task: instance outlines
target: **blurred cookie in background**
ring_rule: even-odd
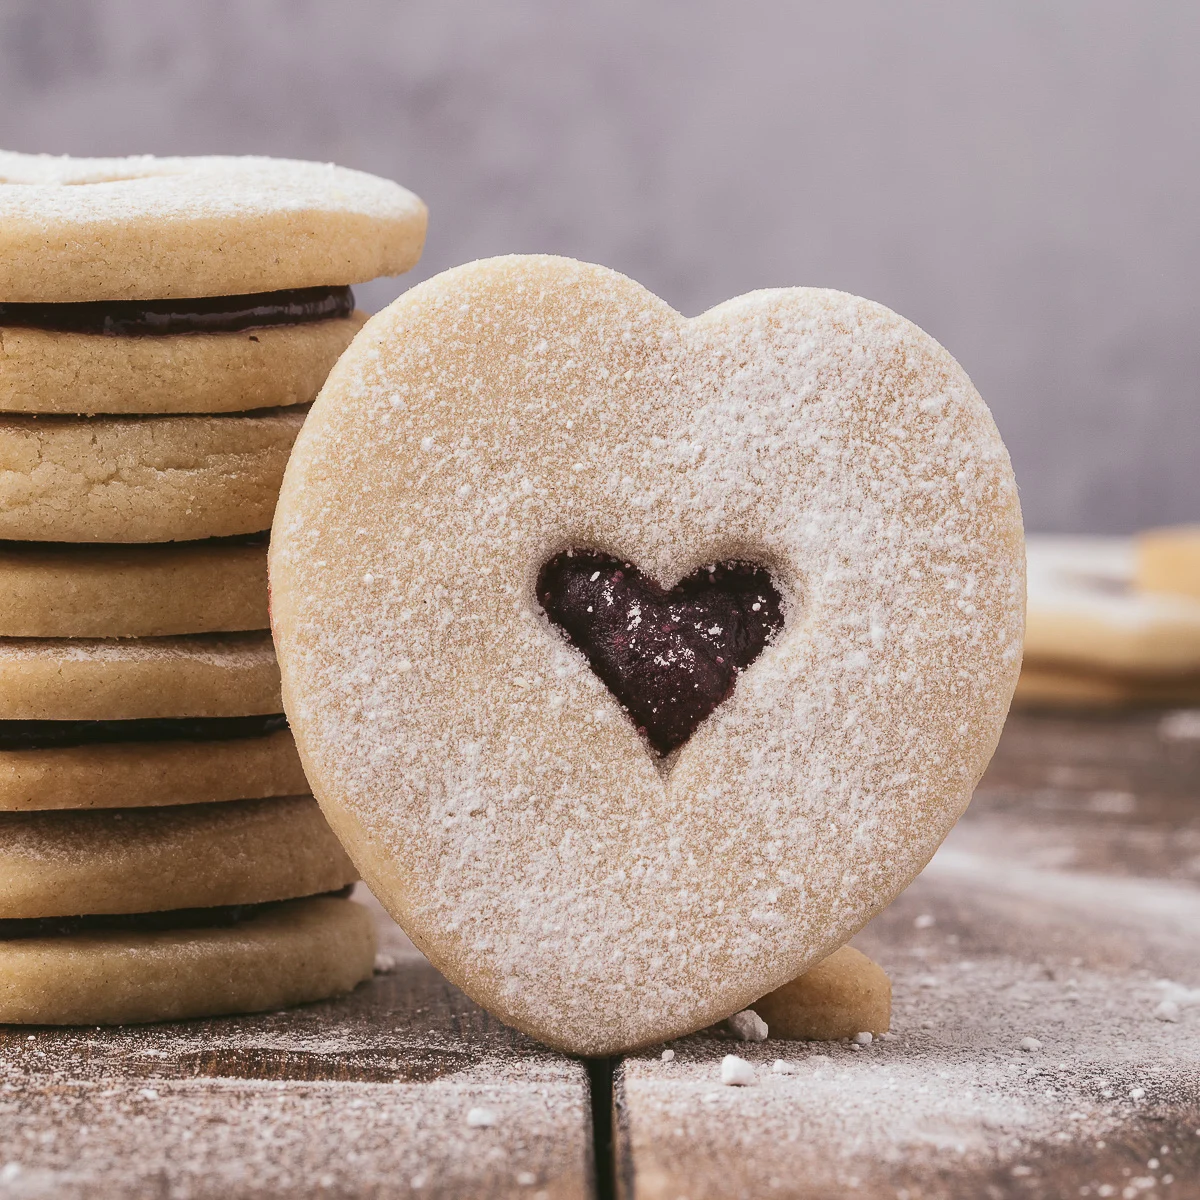
[[[1035,536],[1027,537],[1028,591],[1024,663],[1013,704],[1022,707],[1106,708],[1200,704],[1200,596],[1186,593],[1190,552],[1200,562],[1200,531],[1189,529],[1156,531],[1136,538]]]

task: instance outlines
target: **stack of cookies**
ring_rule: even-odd
[[[375,938],[367,912],[346,897],[357,875],[311,797],[284,717],[268,619],[266,542],[285,464],[310,402],[361,324],[348,284],[409,269],[420,256],[427,214],[420,200],[394,183],[327,165],[251,158],[77,160],[0,153],[0,1022],[91,1023],[151,1020],[276,1007],[346,991],[371,972]]]

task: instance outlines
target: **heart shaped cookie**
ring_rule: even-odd
[[[419,285],[369,322],[333,371],[300,436],[285,479],[271,543],[272,610],[287,710],[312,790],[365,880],[439,970],[502,1019],[568,1052],[609,1054],[695,1030],[752,1002],[834,951],[917,875],[963,810],[998,738],[1020,665],[1024,593],[1022,524],[1009,460],[988,411],[958,364],[929,336],[882,306],[838,292],[794,288],[745,295],[689,321],[634,282],[604,268],[549,257],[510,257],[469,264]],[[641,619],[682,626],[637,641],[629,594],[618,619],[585,621],[588,585],[630,589]],[[691,681],[706,698],[657,732],[637,712]],[[584,579],[556,579],[567,552],[595,556]],[[634,663],[633,684],[612,690],[605,673]],[[656,656],[677,682],[663,691]],[[765,601],[772,619],[747,619]]]

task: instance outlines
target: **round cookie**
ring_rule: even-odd
[[[0,539],[78,542],[161,542],[241,535],[268,530],[289,451],[308,411],[304,406],[248,414],[193,416],[75,418],[56,416],[0,416]]]
[[[95,744],[36,749],[0,750],[0,811],[121,808],[195,804],[300,794],[309,790],[290,731],[280,730],[266,735],[201,741],[168,741]]]
[[[0,637],[75,638],[144,637],[198,633],[250,631],[268,628],[266,538],[141,545],[75,545],[52,543],[0,543]]]
[[[771,1039],[835,1041],[867,1031],[877,1037],[888,1031],[891,1019],[891,981],[884,970],[863,954],[850,946],[844,946],[799,977],[756,1001],[752,1009],[766,1022]]]
[[[310,795],[212,804],[117,810],[0,813],[0,919],[148,912],[172,909],[259,903],[338,890],[358,877]]]
[[[275,1009],[343,994],[372,975],[377,938],[369,911],[353,901],[326,896],[284,901],[231,926],[142,932],[103,932],[47,937],[0,939],[0,1023],[97,1025],[184,1019]]]
[[[367,317],[358,311],[352,317],[302,324],[265,327],[226,333],[191,333],[152,337],[115,337],[0,325],[0,413],[126,414],[238,412],[310,403],[335,362]]]
[[[349,284],[406,271],[419,260],[428,212],[418,197],[395,183],[334,165],[257,157],[131,158],[92,159],[0,152],[0,302],[57,302],[235,295],[332,284]]]
[[[803,288],[752,293],[689,321],[634,282],[600,267],[540,256],[473,262],[415,287],[364,327],[318,396],[286,472],[270,550],[273,616],[286,708],[307,775],[328,818],[374,892],[442,973],[506,1022],[568,1052],[605,1055],[674,1037],[724,1018],[826,958],[913,879],[965,808],[1002,729],[1021,659],[1024,553],[1017,493],[1008,457],[984,403],[948,352],[887,308],[841,293]],[[546,616],[537,583],[570,548],[618,557],[662,589],[745,563],[771,575],[785,624],[682,746],[660,757],[578,650]],[[663,662],[685,689],[700,653]],[[624,609],[626,642],[643,627]]]
[[[278,671],[270,634],[255,632],[123,640],[83,639],[0,639],[0,720],[117,720],[182,717],[233,717],[277,713],[282,709]]]

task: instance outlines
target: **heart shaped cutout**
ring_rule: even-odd
[[[416,286],[366,324],[314,403],[288,466],[270,543],[272,613],[286,709],[312,790],[366,882],[421,950],[453,982],[506,1022],[571,1053],[610,1054],[680,1035],[740,1010],[839,947],[917,875],[963,810],[998,738],[1021,661],[1024,553],[1019,508],[1009,460],[986,408],[958,364],[926,334],[881,306],[836,292],[800,288],[754,293],[688,320],[634,282],[606,269],[555,258],[516,257],[471,263]],[[663,765],[586,657],[546,620],[537,577],[565,548],[608,550],[665,585],[712,563],[766,564],[787,620],[731,691]]]
[[[655,751],[664,756],[684,745],[704,719],[730,696],[740,674],[749,667],[783,625],[782,600],[766,568],[745,561],[705,565],[667,591],[627,561],[596,551],[571,549],[554,556],[540,570],[535,590],[546,614],[584,656]]]

